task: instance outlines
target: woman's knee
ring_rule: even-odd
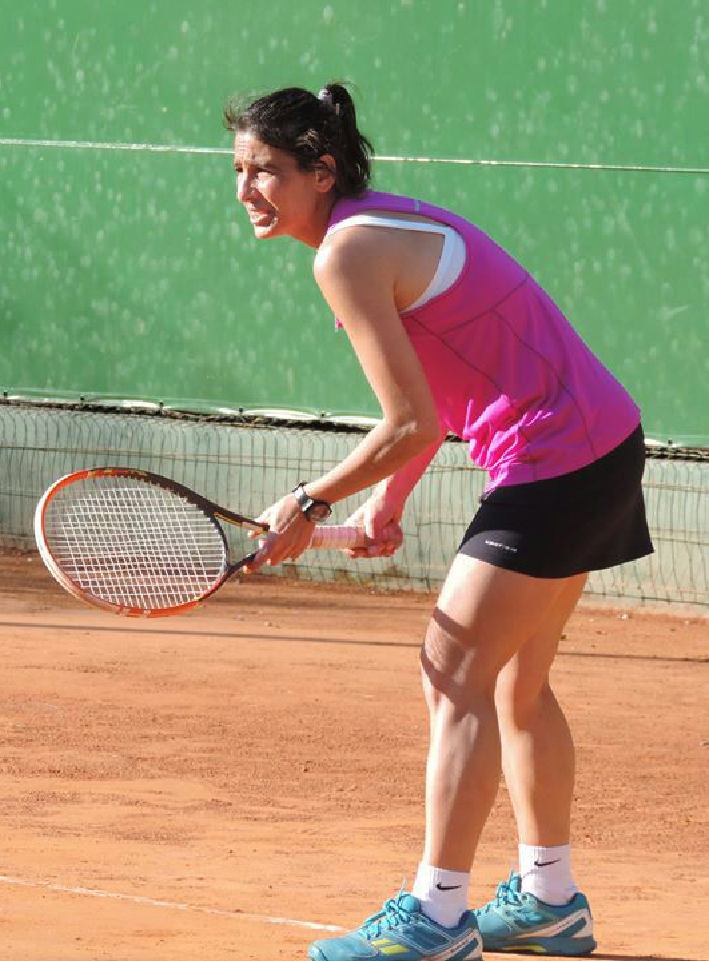
[[[429,708],[434,708],[444,699],[460,707],[467,707],[480,698],[494,704],[495,688],[500,666],[495,657],[468,637],[464,639],[446,623],[445,617],[436,616],[435,611],[427,628],[420,656],[424,688]]]
[[[498,676],[495,688],[495,706],[501,722],[510,722],[516,726],[523,726],[527,719],[555,700],[548,678],[531,678],[519,672],[504,670]]]

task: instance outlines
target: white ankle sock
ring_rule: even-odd
[[[547,904],[558,906],[568,903],[578,891],[571,873],[569,845],[547,847],[519,844],[519,860],[522,883],[522,892],[531,894]]]
[[[421,903],[423,912],[434,921],[444,927],[455,927],[467,908],[469,872],[455,872],[421,863],[419,867],[412,893]]]

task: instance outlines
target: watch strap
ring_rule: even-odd
[[[292,491],[301,510],[305,516],[309,519],[313,508],[324,508],[329,515],[332,509],[330,504],[324,500],[312,498],[304,489],[305,482],[300,482]]]

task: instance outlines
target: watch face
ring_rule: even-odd
[[[314,522],[320,522],[325,520],[331,515],[331,510],[325,503],[313,503],[307,510],[308,519]]]

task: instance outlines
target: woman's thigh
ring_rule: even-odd
[[[497,676],[507,662],[533,638],[544,634],[545,626],[566,597],[579,590],[583,575],[567,578],[549,579],[532,577],[502,568],[463,554],[458,554],[454,560],[440,594],[429,625],[423,651],[424,672],[435,689],[444,684],[450,693],[472,686],[494,685]]]
[[[568,579],[564,588],[538,630],[527,638],[502,669],[497,680],[496,697],[499,707],[507,712],[525,708],[528,704],[533,703],[549,680],[549,672],[557,651],[564,627],[579,600],[587,578],[584,573]]]

